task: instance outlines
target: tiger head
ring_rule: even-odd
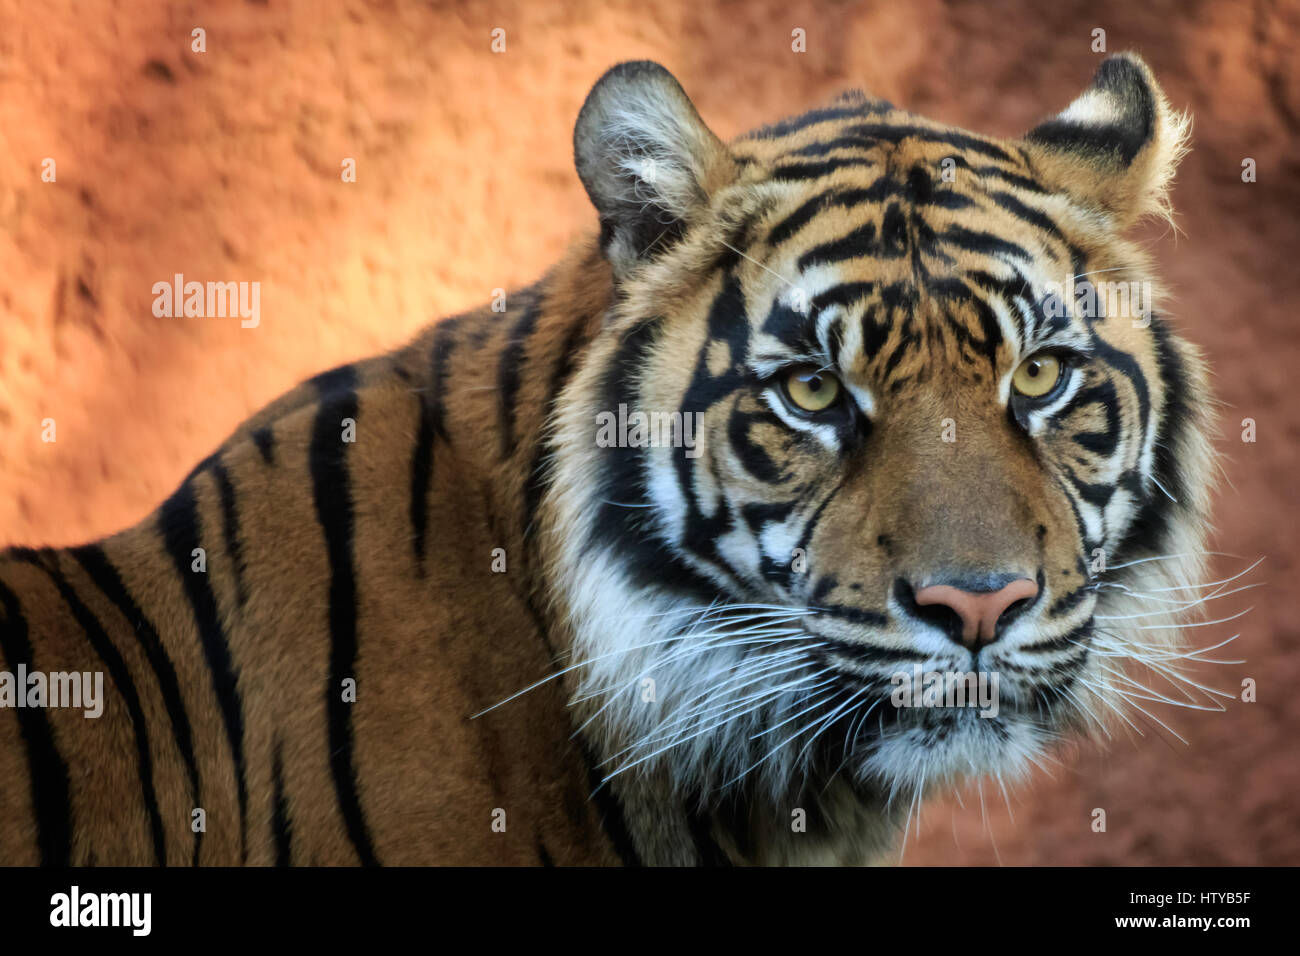
[[[1169,216],[1166,192],[1188,132],[1139,58],[1126,54],[1105,59],[1091,84],[1066,110],[1016,141],[1000,141],[941,125],[856,93],[725,144],[705,125],[675,79],[652,62],[615,67],[591,90],[575,129],[576,168],[601,219],[600,245],[616,290],[602,329],[557,406],[547,544],[558,609],[572,631],[572,689],[582,732],[595,742],[609,786],[651,788],[707,809],[729,806],[788,829],[791,807],[812,805],[824,830],[846,840],[864,806],[887,818],[930,788],[973,774],[1020,775],[1064,735],[1104,723],[1126,705],[1125,659],[1156,660],[1173,639],[1175,602],[1142,599],[1198,579],[1212,464],[1206,374],[1197,352],[1172,330],[1146,257],[1124,232],[1146,214]],[[936,685],[929,675],[971,675],[993,687],[993,707],[907,705],[897,691]]]

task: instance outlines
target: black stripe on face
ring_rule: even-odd
[[[816,334],[816,316],[810,312],[800,312],[785,303],[776,301],[764,321],[762,327],[762,332],[776,339],[791,352],[803,355],[815,354],[821,350]]]
[[[1081,499],[1103,512],[1113,496],[1116,485],[1098,485],[1085,482],[1078,477],[1072,468],[1064,465],[1064,470],[1068,481],[1075,489]]]
[[[885,665],[892,667],[930,661],[930,656],[924,653],[878,646],[872,644],[844,641],[816,633],[817,639],[832,646],[813,652],[822,657],[832,655],[851,658],[858,663],[869,666]],[[889,622],[887,616],[881,613],[863,611],[853,608],[838,608],[842,613],[835,615],[853,622],[882,627]]]
[[[132,725],[136,742],[139,781],[152,837],[155,865],[165,866],[167,862],[164,829],[162,825],[153,778],[152,758],[146,720],[135,685],[125,662],[96,617],[83,603],[52,561],[41,565],[49,576],[97,655],[103,663],[126,706]]]
[[[246,856],[246,824],[247,794],[243,745],[244,725],[237,675],[213,590],[206,573],[191,570],[193,550],[200,547],[199,521],[194,493],[187,480],[162,506],[159,513],[159,531],[181,581],[190,605],[211,677],[213,690],[220,708],[234,764],[240,810],[241,853]]]
[[[289,815],[283,773],[281,741],[277,738],[274,745],[272,769],[272,829],[276,851],[275,864],[278,868],[292,865],[292,825]]]
[[[839,366],[844,347],[845,324],[842,317],[836,317],[831,323],[827,332],[827,350],[831,366]]]
[[[817,179],[848,168],[874,168],[879,165],[874,161],[862,159],[834,159],[816,163],[786,163],[775,167],[771,173],[771,180],[795,181]]]
[[[1032,225],[1049,235],[1053,240],[1066,241],[1057,224],[1045,213],[1027,205],[1014,196],[1008,193],[995,191],[988,194],[990,199],[1000,207],[1023,221]]]
[[[823,348],[817,330],[821,314],[825,309],[833,307],[849,308],[875,291],[875,284],[867,282],[851,282],[836,285],[812,298],[805,312],[800,312],[780,301],[774,303],[762,326],[762,332],[776,339],[793,352],[803,355],[821,354]],[[836,318],[828,330],[825,350],[832,363],[836,363],[843,348],[844,323],[842,318]]]
[[[1082,410],[1090,406],[1099,406],[1106,418],[1106,425],[1103,431],[1095,432],[1079,432],[1073,435],[1073,441],[1086,450],[1103,457],[1108,457],[1114,454],[1118,445],[1121,429],[1118,394],[1112,381],[1106,380],[1077,394],[1072,404],[1075,409]]]
[[[817,580],[811,592],[808,603],[810,609],[820,614],[872,627],[885,627],[888,623],[888,616],[884,613],[845,605],[829,604],[824,599],[840,585],[836,576],[832,574],[825,574]]]
[[[1049,618],[1058,617],[1071,611],[1080,605],[1088,596],[1093,588],[1086,583],[1057,599],[1049,608],[1047,614]]]
[[[516,402],[520,384],[522,366],[526,357],[526,346],[541,316],[542,308],[541,295],[536,292],[529,292],[522,315],[511,328],[507,343],[501,354],[498,370],[499,425],[500,429],[500,456],[507,459],[514,452],[516,443],[514,431],[517,414]]]
[[[174,666],[160,640],[157,630],[130,594],[117,570],[99,546],[89,545],[72,549],[70,553],[97,587],[118,609],[130,626],[129,630],[139,643],[155,675],[173,730],[174,740],[185,764],[190,783],[192,807],[201,807],[199,774],[193,747],[192,731]],[[198,865],[203,831],[194,833],[193,865]]]
[[[245,566],[240,539],[240,527],[235,490],[228,471],[220,457],[215,457],[211,463],[211,471],[217,484],[222,518],[222,530],[226,551],[230,555],[238,602],[242,607],[246,602],[247,597],[244,583]]]
[[[1141,499],[1143,503],[1119,550],[1124,553],[1137,548],[1151,548],[1155,554],[1165,550],[1178,502],[1186,502],[1188,493],[1178,458],[1193,417],[1191,381],[1187,369],[1172,340],[1172,333],[1162,319],[1153,315],[1150,327],[1155,341],[1157,366],[1164,385],[1166,396],[1157,427],[1153,468],[1154,477],[1175,501],[1156,488]],[[1145,380],[1134,361],[1129,373],[1138,392],[1144,436],[1148,398]]]
[[[32,808],[35,818],[41,866],[67,867],[70,862],[71,816],[68,769],[59,752],[44,708],[23,707],[13,710],[27,751]],[[28,627],[17,596],[0,581],[0,606],[3,610],[3,618],[0,622],[0,650],[9,668],[15,670],[19,662],[34,666],[33,651],[28,635]],[[5,780],[3,786],[15,786],[17,781]]]
[[[1100,547],[1100,542],[1090,538],[1087,524],[1081,511],[1078,502],[1070,484],[1065,478],[1053,471],[1050,476],[1060,487],[1064,499],[1070,507],[1074,521],[1077,538],[1081,545],[1081,550],[1085,553],[1091,553],[1095,548]],[[1080,557],[1079,566],[1080,572],[1086,580],[1088,574],[1086,565]]]
[[[779,501],[768,503],[751,502],[740,506],[739,513],[750,533],[758,544],[757,556],[760,576],[780,587],[789,589],[793,579],[793,554],[773,557],[762,548],[762,533],[769,524],[785,522],[794,513],[795,501]]]
[[[728,437],[733,455],[744,470],[760,482],[769,485],[783,484],[791,478],[790,473],[775,460],[763,443],[752,438],[751,431],[761,425],[781,425],[780,420],[767,410],[751,413],[734,411],[728,422]]]
[[[1012,173],[998,167],[993,166],[967,167],[968,171],[973,175],[981,179],[1003,182],[1029,192],[1040,194],[1046,194],[1050,191],[1035,180],[1018,174]],[[957,166],[967,166],[964,162],[958,160]],[[1076,273],[1082,271],[1075,269]]]
[[[856,205],[869,201],[870,190],[866,189],[843,190],[832,189],[814,196],[803,203],[774,226],[770,231],[767,238],[767,244],[774,247],[785,242],[818,216],[832,208],[851,208]]]
[[[683,397],[680,410],[683,416],[695,413],[704,414],[724,403],[746,384],[748,378],[745,364],[748,356],[750,331],[742,286],[738,277],[733,271],[724,277],[720,290],[710,306],[707,338],[699,353],[691,381]],[[683,454],[674,454],[672,458],[676,469],[679,490],[687,509],[680,546],[700,558],[737,576],[741,577],[720,552],[716,543],[731,527],[735,513],[734,505],[723,493],[715,515],[711,517],[704,514],[694,490],[695,468],[703,465],[703,458],[694,463]],[[707,358],[717,342],[727,346],[727,362],[721,374],[714,375]],[[717,456],[711,450],[708,455],[709,466],[715,469],[715,481],[720,490],[723,484],[716,477]]]
[[[895,145],[906,139],[913,138],[922,142],[948,145],[965,152],[974,153],[1008,163],[1015,163],[1014,157],[996,144],[961,132],[946,130],[940,130],[904,124],[899,125],[876,123],[848,127],[841,130],[836,140],[830,141],[830,148],[869,148],[881,144]],[[804,149],[820,148],[822,144]]]
[[[883,348],[887,341],[893,326],[886,316],[882,315],[883,310],[875,305],[865,310],[861,319],[861,349],[863,356],[869,359],[874,358]],[[912,344],[905,335],[904,340],[898,348],[903,348]],[[897,360],[892,358],[886,369],[886,376]]]
[[[831,264],[862,257],[885,258],[899,258],[901,251],[892,250],[878,237],[875,223],[869,222],[854,229],[841,238],[820,244],[799,257],[796,268],[801,272],[814,265]]]
[[[1029,337],[1025,316],[1028,315],[1036,335],[1061,332],[1070,325],[1069,317],[1065,315],[1058,318],[1047,315],[1044,306],[1050,296],[1036,301],[1029,291],[1031,284],[1028,278],[1018,269],[1011,267],[1011,276],[1007,278],[997,277],[986,271],[977,269],[964,272],[964,280],[991,297],[997,297],[1007,305],[1012,318],[1023,339]]]
[[[955,224],[949,226],[937,236],[938,241],[946,245],[981,255],[992,257],[1005,256],[1028,263],[1033,260],[1031,255],[1021,246],[988,233],[970,230]]]
[[[810,302],[811,310],[814,315],[832,306],[847,308],[874,292],[876,288],[876,284],[872,282],[849,282],[839,284],[815,296]]]
[[[1021,646],[1017,649],[1024,652],[1041,653],[1061,652],[1075,648],[1082,648],[1076,657],[1060,662],[1059,667],[1077,667],[1089,655],[1088,646],[1094,635],[1094,622],[1089,619],[1073,630],[1059,637],[1035,644]]]
[[[979,335],[966,326],[966,315],[960,315],[951,310],[944,310],[946,325],[958,342],[982,353],[996,371],[998,350],[1004,339],[1001,327],[991,307],[960,278],[934,279],[927,287],[927,291],[934,297],[958,306],[967,306],[979,323]]]
[[[745,135],[742,139],[777,139],[799,132],[819,123],[882,114],[894,109],[892,105],[885,101],[872,101],[849,107],[834,107],[809,111],[799,116],[766,126]]]
[[[898,181],[885,174],[869,187],[849,189],[832,188],[807,200],[774,226],[768,234],[767,243],[773,247],[785,242],[823,213],[836,208],[851,209],[863,204],[884,202],[890,199],[900,199],[918,207],[932,206],[952,210],[966,209],[975,205],[971,199],[950,189],[933,190],[932,185],[927,178],[927,189],[918,189],[917,176],[911,176],[907,182]]]
[[[431,357],[432,369],[430,387],[419,393],[420,411],[417,435],[412,458],[410,497],[410,519],[412,527],[412,547],[418,575],[424,576],[424,558],[427,533],[428,501],[432,479],[434,440],[441,433],[445,439],[443,399],[445,394],[446,367],[455,343],[454,337],[459,319],[452,318],[441,321],[434,335]]]
[[[322,394],[309,449],[309,463],[316,511],[324,537],[330,566],[329,621],[331,639],[330,678],[325,690],[330,762],[339,808],[351,840],[363,866],[378,865],[357,792],[357,782],[353,759],[352,707],[342,699],[342,681],[354,677],[358,650],[356,581],[353,550],[354,516],[346,443],[342,441],[342,419],[356,419],[359,408],[356,376],[352,369],[344,369],[328,380],[317,384]]]
[[[273,431],[270,426],[255,429],[251,434],[252,439],[258,449],[265,464],[274,466],[274,451],[275,443]]]
[[[1135,358],[1130,354],[1109,344],[1097,333],[1094,320],[1087,320],[1091,345],[1097,357],[1118,373],[1126,377],[1134,389],[1138,405],[1138,435],[1145,437],[1150,419],[1150,395],[1145,375]],[[1162,331],[1167,337],[1167,331],[1154,315],[1151,327],[1156,338],[1158,362],[1163,362],[1159,355],[1167,345],[1162,346]],[[1175,374],[1175,381],[1181,373],[1172,368],[1166,369],[1162,366],[1162,374]]]

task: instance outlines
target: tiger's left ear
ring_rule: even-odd
[[[1147,214],[1171,218],[1168,190],[1179,161],[1185,153],[1191,118],[1172,109],[1143,59],[1127,52],[1103,60],[1090,86],[1061,113],[1035,127],[1023,141],[1035,161],[1039,176],[1050,186],[1107,213],[1119,231]]]
[[[575,166],[602,223],[602,245],[617,279],[681,237],[689,223],[707,208],[710,195],[733,179],[737,168],[727,148],[702,120],[676,79],[664,67],[649,61],[635,61],[614,66],[593,87],[580,112],[574,132]]]

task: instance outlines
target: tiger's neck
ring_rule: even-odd
[[[543,279],[492,308],[441,320],[398,355],[397,374],[417,385],[424,398],[417,448],[429,447],[429,470],[456,484],[457,499],[480,512],[493,552],[465,559],[498,572],[527,607],[556,671],[619,643],[650,643],[666,638],[654,624],[663,607],[623,577],[624,553],[638,545],[632,537],[610,549],[585,551],[587,521],[596,517],[600,503],[596,415],[609,401],[610,366],[627,359],[625,331],[602,336],[616,295],[609,268],[594,239],[579,244]],[[864,805],[860,794],[833,790],[807,809],[823,839],[787,838],[788,826],[754,825],[755,816],[790,819],[790,809],[766,799],[743,812],[736,801],[701,809],[669,766],[646,767],[644,772],[610,775],[611,763],[636,721],[619,719],[622,703],[594,695],[562,716],[573,720],[604,817],[615,817],[634,845],[629,862],[660,864],[863,862],[878,853],[892,832],[882,808]],[[577,671],[563,677],[569,698],[588,696]],[[416,474],[412,488],[431,486],[428,474]],[[537,678],[520,674],[520,690]]]
[[[421,392],[424,405],[417,448],[429,446],[429,473],[451,466],[474,507],[481,507],[493,541],[499,543],[492,556],[521,592],[539,596],[547,588],[536,554],[537,513],[548,488],[546,425],[553,406],[599,328],[613,296],[610,272],[594,238],[577,243],[554,268],[530,287],[497,297],[492,305],[438,321],[397,355],[398,373]],[[429,475],[413,475],[413,488],[429,486]],[[412,515],[420,510],[419,502],[412,501]]]
[[[507,328],[496,387],[477,392],[498,399],[481,414],[496,417],[495,441],[482,442],[484,471],[490,470],[503,531],[527,559],[526,594],[559,671],[583,660],[592,664],[563,674],[570,717],[587,754],[594,798],[610,801],[602,815],[616,814],[635,846],[637,862],[662,865],[867,863],[880,858],[897,833],[898,815],[883,797],[839,780],[771,788],[746,779],[737,787],[718,787],[706,748],[658,748],[665,726],[674,727],[670,703],[699,692],[707,696],[707,661],[680,654],[657,660],[654,651],[682,637],[673,625],[689,607],[724,598],[715,592],[700,594],[700,577],[689,577],[646,528],[638,502],[626,500],[641,479],[620,473],[637,457],[627,449],[609,449],[599,439],[600,416],[637,403],[634,369],[656,324],[636,312],[617,308],[608,268],[594,245],[578,251],[530,293],[542,305],[534,318],[525,308]],[[623,477],[618,494],[610,491],[611,469]],[[569,303],[565,315],[546,307],[547,301]],[[665,759],[631,759],[651,749]],[[647,677],[654,686],[650,703],[643,696]],[[529,359],[523,372],[517,372],[516,357]],[[491,430],[491,417],[481,422],[483,434]]]

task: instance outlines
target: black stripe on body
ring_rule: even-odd
[[[173,730],[173,738],[185,764],[190,783],[192,807],[201,807],[199,774],[193,747],[192,731],[174,666],[160,640],[157,630],[131,596],[118,572],[99,546],[89,545],[72,549],[70,553],[97,587],[118,609],[130,626],[131,632],[139,643],[155,675]],[[198,864],[203,831],[194,833],[193,866]]]
[[[720,867],[729,867],[731,863],[718,843],[713,837],[713,816],[697,805],[688,804],[691,808],[687,814],[687,826],[691,836],[699,866],[711,868]]]
[[[241,607],[247,602],[247,594],[244,583],[245,567],[240,539],[240,528],[235,489],[228,470],[218,455],[212,459],[210,470],[217,484],[222,520],[222,533],[226,550],[230,557],[238,602]]]
[[[277,738],[274,745],[272,768],[272,828],[276,851],[275,864],[278,868],[292,865],[292,824],[289,817],[283,772],[281,741]]]
[[[526,357],[527,344],[542,314],[542,304],[540,292],[532,291],[526,294],[527,301],[522,315],[511,328],[506,345],[501,354],[498,369],[498,394],[500,453],[502,458],[508,458],[513,454],[516,445],[515,426],[518,411],[516,406],[521,380],[521,370]]]
[[[164,829],[162,825],[153,778],[152,757],[146,720],[139,696],[125,661],[94,614],[83,603],[52,560],[39,565],[49,576],[97,655],[103,663],[126,706],[135,735],[141,793],[149,821],[156,865],[165,866],[167,862]]]
[[[240,811],[241,858],[246,858],[246,832],[247,792],[244,747],[244,722],[237,674],[213,590],[206,572],[192,571],[192,551],[200,547],[199,520],[194,492],[187,480],[161,507],[158,521],[165,548],[173,562],[189,601],[231,751],[236,777],[237,794]]]
[[[615,852],[625,866],[641,866],[641,861],[634,842],[628,829],[621,801],[603,781],[597,763],[583,738],[578,740],[581,757],[587,768],[589,785],[592,789],[591,800],[595,805],[602,829],[611,843]]]
[[[444,401],[446,389],[447,365],[455,344],[454,338],[459,322],[456,318],[442,320],[435,332],[430,356],[432,369],[429,389],[420,392],[420,415],[412,462],[410,497],[410,518],[412,526],[412,547],[418,573],[423,576],[427,534],[428,498],[431,487],[435,438],[446,438]]]
[[[357,417],[359,406],[356,371],[346,366],[313,379],[321,398],[309,450],[309,464],[316,510],[326,544],[330,567],[329,620],[331,638],[330,677],[325,691],[330,762],[339,808],[350,838],[363,866],[379,865],[357,793],[357,781],[353,759],[352,707],[342,699],[342,681],[354,677],[358,650],[356,588],[353,548],[354,514],[347,458],[347,443],[342,441],[342,420]]]
[[[265,464],[274,465],[274,450],[275,446],[273,430],[269,425],[255,430],[251,433],[251,437],[259,451]]]
[[[45,710],[41,708],[23,707],[14,710],[26,749],[30,778],[31,801],[36,823],[37,839],[41,866],[67,867],[70,862],[71,818],[68,769],[59,752]],[[4,616],[0,623],[0,649],[9,668],[14,671],[19,663],[34,666],[33,651],[28,635],[28,626],[17,597],[4,583],[0,581],[0,604]],[[15,786],[17,781],[5,780],[3,786]]]

